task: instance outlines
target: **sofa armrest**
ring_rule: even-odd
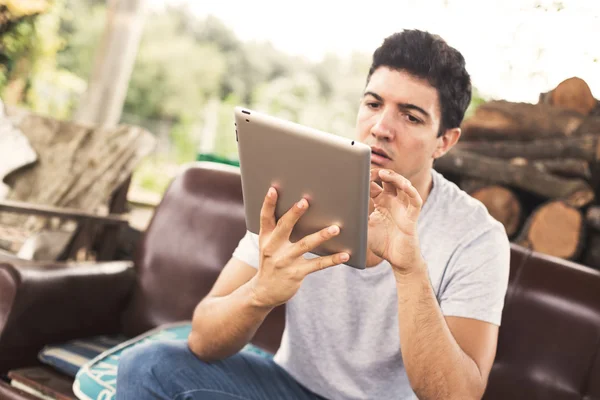
[[[135,280],[135,273],[132,262],[126,261],[95,263],[59,263],[25,262],[11,261],[0,264],[0,373],[19,367],[34,364],[40,349],[45,345],[88,336],[117,333],[120,331],[120,315],[128,299]]]
[[[71,208],[64,208],[16,201],[0,200],[0,211],[24,214],[30,214],[48,217],[56,217],[64,219],[73,219],[79,221],[92,221],[95,223],[110,225],[128,225],[128,217],[119,214],[101,215],[94,214]]]

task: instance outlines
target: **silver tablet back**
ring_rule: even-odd
[[[238,107],[234,110],[247,229],[258,235],[260,228],[260,210],[270,185],[276,186],[279,195],[276,210],[277,220],[304,196],[311,206],[297,224],[289,239],[293,242],[333,224],[340,225],[340,234],[312,252],[318,255],[327,255],[343,251],[350,253],[350,260],[345,264],[362,270],[366,263],[369,195],[370,148],[364,144],[254,111]]]

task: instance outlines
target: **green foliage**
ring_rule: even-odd
[[[197,153],[198,141],[193,134],[194,130],[196,124],[191,120],[182,120],[173,126],[170,137],[174,150],[173,155],[177,164],[180,164],[192,161],[195,159]]]
[[[124,111],[146,117],[159,118],[190,119],[199,115],[206,98],[219,90],[219,84],[225,71],[225,60],[214,43],[197,43],[193,37],[179,34],[179,21],[169,13],[153,15],[148,19],[131,79]]]
[[[173,177],[176,172],[173,167],[172,161],[167,158],[161,157],[150,157],[145,159],[144,159],[136,169],[132,177],[132,185],[139,187],[158,194],[163,194],[168,186]]]
[[[46,13],[39,15],[28,15],[15,19],[11,29],[7,30],[0,38],[0,48],[1,52],[0,63],[0,93],[7,98],[8,103],[20,102],[35,111],[52,115],[58,118],[67,118],[73,109],[77,96],[85,89],[84,82],[75,75],[58,67],[56,62],[57,54],[65,43],[59,35],[61,15],[65,9],[64,0],[54,0]],[[16,88],[10,92],[6,91],[10,82],[14,82]]]
[[[80,0],[66,0],[66,5],[61,15],[61,20],[60,31],[65,43],[62,49],[57,55],[57,63],[60,68],[71,72],[86,81],[89,79],[91,73],[94,60],[94,56],[101,39],[106,23],[106,2],[92,3]]]
[[[238,96],[231,94],[220,104],[218,111],[217,131],[216,135],[215,146],[211,153],[230,159],[238,159],[237,143],[235,139],[235,128],[233,119],[235,106],[242,104]]]
[[[34,24],[36,16],[26,16],[7,23],[11,26],[0,35],[0,95],[3,92],[10,78],[15,76],[16,72],[16,65],[18,60],[32,59],[36,34]]]
[[[19,19],[12,23],[12,29],[4,33],[0,38],[0,47],[4,56],[10,59],[18,58],[26,53],[32,46],[35,36],[34,22],[37,16],[28,16]]]

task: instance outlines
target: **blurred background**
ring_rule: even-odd
[[[154,0],[0,0],[0,96],[7,105],[16,105],[59,119],[69,120],[85,114],[86,92],[94,82],[94,68],[108,70],[115,64],[127,73],[128,56],[132,70],[126,82],[117,122],[145,126],[157,139],[156,149],[136,169],[132,182],[133,188],[161,195],[179,165],[207,154],[234,161],[237,157],[232,107],[243,105],[345,136],[354,135],[354,119],[372,53],[387,35],[405,28],[418,28],[439,34],[464,54],[475,89],[470,111],[486,100],[503,99],[515,102],[536,102],[540,93],[549,91],[567,77],[577,76],[586,81],[597,99],[600,94],[600,14],[598,1],[576,0],[551,1],[525,0],[482,2],[467,0],[387,1],[356,5],[323,1],[286,2],[266,1],[240,2],[236,1]],[[113,42],[128,42],[117,55],[106,46],[111,29]]]

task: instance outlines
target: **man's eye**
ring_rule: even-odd
[[[371,103],[367,103],[367,106],[370,108],[375,109],[379,107],[379,103],[373,102],[369,102]]]
[[[406,118],[410,121],[409,122],[417,124],[422,122],[417,118],[409,114],[406,114]]]

